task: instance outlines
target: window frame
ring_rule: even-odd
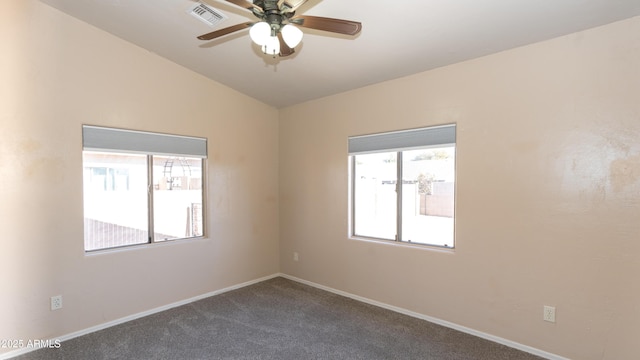
[[[146,176],[146,197],[147,241],[135,243],[87,249],[86,232],[83,236],[84,243],[83,247],[86,254],[98,252],[116,250],[191,239],[206,238],[208,230],[206,223],[207,205],[206,207],[207,191],[206,183],[208,142],[206,138],[177,135],[86,125],[82,125],[83,143],[83,169],[86,169],[85,154],[137,155],[145,158]],[[190,236],[160,239],[156,239],[154,196],[155,189],[154,172],[154,157],[162,157],[187,158],[200,161],[200,190],[201,203],[200,207],[201,225],[201,234]],[[86,196],[86,185],[84,177],[85,170],[83,170],[83,203]],[[85,209],[82,216],[86,216]]]
[[[380,133],[349,137],[349,214],[350,218],[349,225],[349,238],[380,241],[388,243],[453,250],[456,246],[455,223],[457,163],[457,141],[456,136],[457,126],[455,123],[421,128]],[[404,181],[403,156],[405,151],[435,148],[443,148],[445,147],[454,147],[454,154],[453,165],[454,169],[453,202],[453,217],[452,242],[451,246],[408,241],[402,239],[403,217],[403,185]],[[356,159],[358,155],[372,154],[374,153],[395,153],[396,159],[396,167],[395,190],[396,194],[395,239],[390,239],[379,237],[356,234],[356,182],[357,178]],[[448,134],[435,134],[435,138],[420,140],[415,137],[433,131],[439,131],[447,128],[453,132]],[[407,146],[401,146],[403,140],[407,140]],[[362,141],[356,140],[364,137],[369,138]],[[380,144],[375,144],[376,140],[380,140]]]

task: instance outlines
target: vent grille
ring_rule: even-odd
[[[202,3],[198,3],[187,11],[188,13],[212,27],[229,18],[224,14],[219,11],[208,6]]]

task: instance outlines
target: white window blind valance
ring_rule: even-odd
[[[391,132],[349,137],[348,142],[349,154],[353,155],[376,152],[392,151],[396,150],[431,146],[455,144],[456,140],[456,124],[444,125],[424,128]]]
[[[203,138],[173,135],[157,133],[138,131],[83,125],[82,131],[83,135],[83,150],[106,151],[120,151],[140,153],[162,155],[184,156],[206,158],[207,156],[207,139]]]

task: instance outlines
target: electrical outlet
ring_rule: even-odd
[[[52,311],[55,310],[61,309],[62,307],[62,295],[58,295],[56,296],[52,296],[50,299],[50,306]]]
[[[298,252],[294,252],[293,255],[293,260],[297,262],[298,260],[299,262],[299,256]]]
[[[550,322],[555,323],[556,319],[556,308],[552,306],[544,306],[543,311],[543,320],[546,321]]]

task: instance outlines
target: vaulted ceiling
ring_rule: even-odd
[[[358,21],[364,25],[361,33],[354,37],[329,33],[317,30],[303,29],[304,37],[293,56],[279,58],[262,54],[260,48],[251,42],[248,29],[210,41],[198,40],[196,36],[235,24],[257,20],[251,12],[225,0],[200,0],[228,18],[213,26],[209,25],[189,13],[198,1],[189,0],[40,0],[68,14],[259,100],[279,108],[466,60],[537,42],[640,15],[640,0],[399,0],[393,1],[373,0],[309,0],[297,10],[297,14],[337,18]]]

